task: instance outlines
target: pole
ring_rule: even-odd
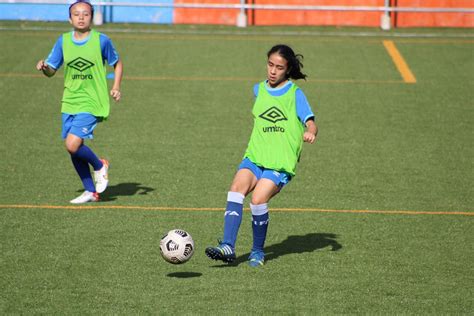
[[[384,2],[384,6],[385,10],[382,15],[381,18],[381,29],[384,30],[390,30],[391,26],[390,9],[390,0],[385,0]]]
[[[247,25],[247,16],[245,12],[245,1],[247,0],[240,0],[240,8],[239,13],[237,17],[237,27],[246,27]]]

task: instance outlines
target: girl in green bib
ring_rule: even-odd
[[[301,152],[303,141],[311,144],[315,142],[318,129],[315,123],[315,117],[303,92],[292,80],[305,79],[306,75],[301,72],[303,56],[295,53],[288,45],[276,45],[267,52],[267,80],[255,85],[254,89],[255,101],[252,112],[254,119],[254,124],[250,140],[243,159],[234,178],[228,193],[227,204],[224,216],[224,232],[223,237],[218,246],[205,248],[206,255],[212,259],[230,263],[236,259],[235,245],[243,213],[243,203],[246,196],[252,192],[250,207],[252,215],[253,245],[249,258],[250,266],[257,267],[264,264],[264,246],[269,221],[268,202],[294,177],[296,166]]]
[[[108,184],[108,161],[104,159],[99,159],[91,149],[84,144],[84,139],[93,139],[93,132],[97,124],[109,116],[109,94],[115,101],[119,101],[121,97],[120,86],[122,77],[123,65],[110,39],[105,35],[91,29],[92,20],[94,11],[92,6],[88,1],[80,0],[71,4],[69,8],[69,18],[74,30],[60,36],[47,59],[39,61],[36,66],[37,70],[41,71],[48,77],[52,77],[64,63],[64,90],[62,100],[62,136],[65,141],[65,146],[71,157],[72,162],[83,184],[85,191],[78,197],[69,202],[76,204],[99,201],[99,193],[104,191]],[[114,81],[112,89],[108,91],[106,75],[105,61],[114,68]],[[91,175],[90,165],[94,171],[94,180]]]

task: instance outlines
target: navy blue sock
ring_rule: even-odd
[[[103,163],[102,162],[89,147],[83,144],[79,148],[74,155],[74,157],[78,158],[88,163],[92,166],[95,171],[99,170],[103,167]]]
[[[224,234],[222,242],[229,245],[233,248],[235,248],[238,232],[242,221],[243,209],[243,201],[245,196],[237,192],[229,192],[228,195],[226,210],[224,216]]]
[[[88,163],[85,161],[79,158],[74,155],[71,155],[71,159],[74,166],[83,184],[85,190],[91,192],[96,192],[94,182],[92,178]]]
[[[263,251],[267,233],[269,218],[268,207],[266,203],[265,204],[255,205],[251,204],[252,218],[253,243],[252,251]]]

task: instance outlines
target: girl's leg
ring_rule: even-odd
[[[96,192],[94,182],[91,175],[88,163],[78,158],[71,154],[71,159],[76,171],[80,178],[83,184],[85,191],[92,192],[92,193]]]
[[[224,216],[224,234],[223,239],[217,247],[208,247],[205,251],[207,256],[215,260],[220,260],[229,263],[235,260],[236,257],[234,249],[243,214],[243,202],[246,195],[253,190],[257,182],[256,176],[248,169],[243,168],[238,171],[235,176],[228,195],[226,210]]]
[[[70,154],[86,162],[92,166],[95,171],[100,170],[103,166],[102,162],[89,147],[85,145],[83,139],[73,134],[68,134],[65,142],[66,148]]]
[[[89,165],[90,164],[93,166],[94,170],[98,170],[102,168],[103,164],[102,163],[90,148],[85,145],[83,139],[73,134],[68,134],[65,142],[66,148],[70,154],[74,166],[83,184],[85,190],[91,192],[96,192],[95,185],[90,172]]]
[[[222,243],[229,245],[234,249],[243,214],[243,204],[245,196],[255,187],[257,180],[254,174],[248,169],[240,169],[235,176],[228,195],[226,208],[224,216],[224,234]]]
[[[263,177],[262,179],[258,181],[253,193],[250,205],[252,216],[253,245],[250,257],[250,265],[254,266],[263,265],[264,259],[264,255],[263,251],[267,233],[269,221],[268,203],[270,199],[280,191],[280,188],[272,181]]]

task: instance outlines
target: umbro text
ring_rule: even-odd
[[[79,80],[93,79],[93,78],[92,74],[85,75],[83,74],[74,74],[76,75],[72,75],[72,79],[81,79]]]
[[[263,127],[263,132],[267,133],[268,132],[280,132],[284,133],[285,131],[286,130],[282,127],[276,126],[270,126],[268,127]]]

